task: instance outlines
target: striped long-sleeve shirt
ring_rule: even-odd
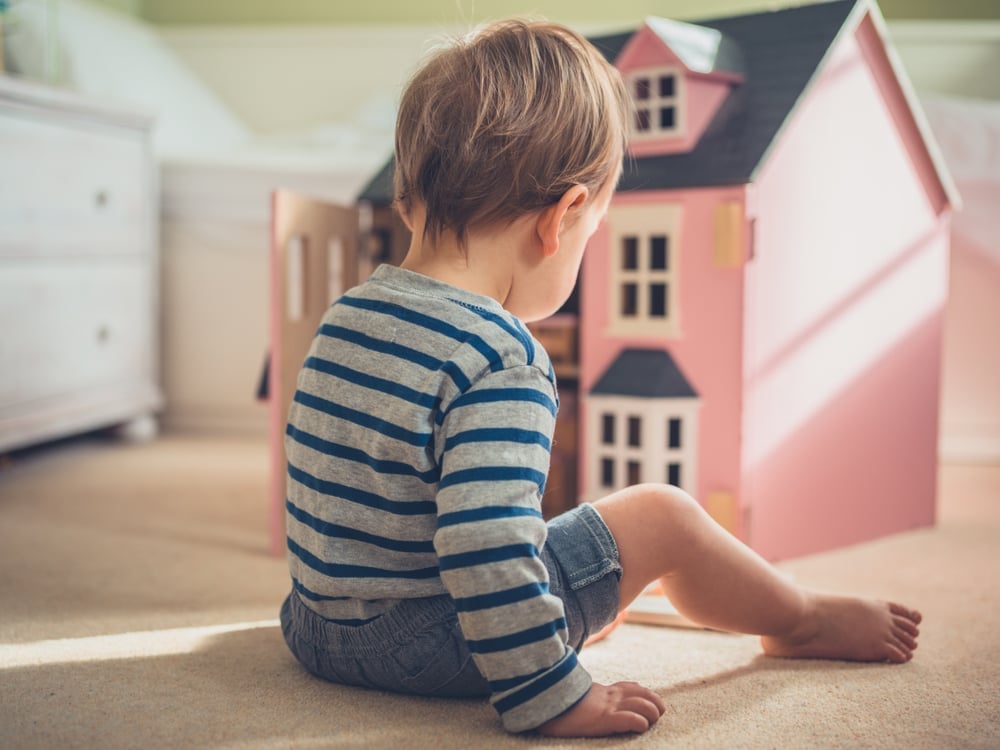
[[[288,462],[287,519],[289,561],[293,584],[305,603],[325,618],[358,625],[385,612],[401,599],[449,594],[453,598],[464,635],[478,667],[491,686],[492,702],[508,731],[529,730],[570,708],[585,695],[592,682],[567,643],[562,601],[549,593],[547,572],[539,556],[547,534],[540,509],[557,406],[554,374],[547,355],[523,325],[494,301],[396,267],[382,266],[363,284],[347,293],[327,311],[300,373],[285,437]]]

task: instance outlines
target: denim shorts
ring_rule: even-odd
[[[448,595],[402,601],[386,613],[362,626],[341,625],[324,619],[307,607],[293,590],[283,604],[280,616],[283,634],[292,653],[310,673],[336,683],[422,695],[446,697],[472,697],[489,695],[488,683],[476,667],[461,632],[453,602]],[[568,643],[578,651],[589,636],[597,632],[617,617],[621,568],[617,546],[604,521],[591,505],[581,505],[548,522],[548,536],[541,555],[549,574],[549,591],[563,601],[568,628]]]

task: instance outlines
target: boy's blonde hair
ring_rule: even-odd
[[[464,249],[469,228],[508,222],[554,203],[574,184],[586,185],[593,195],[618,176],[625,149],[630,98],[618,73],[587,40],[572,30],[553,23],[512,20],[493,23],[433,55],[411,80],[402,97],[396,125],[394,190],[398,210],[407,217],[416,204],[426,208],[425,236],[436,241],[444,231],[453,232]]]

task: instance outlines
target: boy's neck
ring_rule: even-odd
[[[524,222],[515,222],[508,227],[493,231],[469,231],[465,248],[460,247],[456,235],[445,231],[433,241],[423,235],[423,224],[418,220],[413,222],[411,244],[401,267],[475,294],[490,297],[505,306],[514,282],[517,266],[517,258],[526,239]]]

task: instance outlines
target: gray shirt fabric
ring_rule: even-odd
[[[509,732],[531,729],[567,710],[585,695],[592,681],[568,645],[562,601],[549,593],[546,569],[538,556],[547,536],[541,506],[557,406],[555,379],[548,356],[523,325],[495,301],[396,267],[381,265],[365,283],[347,293],[327,310],[300,373],[286,431],[288,558],[294,586],[305,603],[324,618],[357,625],[385,612],[401,599],[449,594],[454,600],[462,631],[480,671],[491,684],[491,701]]]

